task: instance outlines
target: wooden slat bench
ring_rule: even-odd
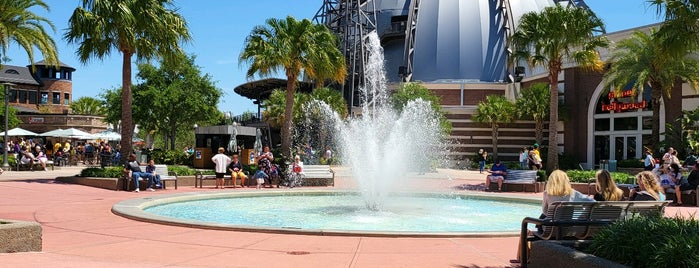
[[[649,216],[655,214],[662,215],[669,202],[641,201],[609,201],[607,202],[555,202],[550,205],[546,214],[546,218],[542,219],[529,217],[523,219],[521,228],[520,239],[520,245],[521,263],[522,267],[527,267],[528,249],[528,242],[536,240],[563,240],[567,239],[580,240],[590,239],[595,234],[604,226],[620,220],[624,220],[637,215]],[[530,235],[528,228],[529,224],[542,225],[542,232],[534,232]]]
[[[200,172],[195,173],[195,188],[203,188],[203,181],[206,180],[214,180],[216,179],[215,175],[204,175]],[[232,178],[231,175],[224,175],[224,185],[226,181],[231,181],[231,184],[235,186],[239,184],[236,183],[241,179],[236,179],[236,182],[232,182]],[[247,181],[247,186],[250,186],[252,179],[248,178]],[[243,186],[241,181],[240,185]]]
[[[526,192],[527,186],[531,185],[534,192],[538,192],[543,189],[539,189],[539,185],[536,180],[537,178],[537,170],[508,170],[503,183],[503,188],[510,189],[514,186],[521,186],[522,192]],[[497,181],[491,181],[491,185],[486,185],[487,188],[492,189],[492,186],[495,185],[495,189],[497,189]]]

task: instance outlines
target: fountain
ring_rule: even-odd
[[[363,105],[363,116],[356,118],[352,118],[347,121],[336,124],[343,163],[350,167],[353,176],[358,182],[366,207],[371,210],[380,210],[393,185],[399,182],[413,168],[431,164],[441,147],[443,138],[438,117],[431,108],[431,103],[420,99],[410,102],[400,111],[395,110],[390,101],[385,73],[383,52],[378,35],[374,32],[368,35],[367,46],[369,57],[365,74],[367,79],[366,84],[361,90]]]
[[[393,192],[392,186],[400,183],[410,172],[423,170],[424,166],[433,165],[444,152],[443,136],[438,118],[430,107],[430,103],[419,99],[408,103],[400,112],[392,108],[384,74],[382,49],[377,34],[370,34],[367,43],[370,54],[366,76],[368,80],[365,87],[361,89],[363,101],[363,114],[359,117],[341,120],[325,102],[311,101],[303,108],[309,116],[300,132],[304,135],[314,134],[318,137],[295,137],[302,143],[333,138],[343,165],[349,167],[359,187],[358,191],[330,191],[314,189],[270,191],[245,191],[205,193],[187,193],[127,200],[114,205],[112,209],[117,214],[149,221],[193,227],[233,230],[244,230],[325,235],[336,235],[447,236],[517,235],[522,217],[539,215],[541,200],[534,198],[502,198],[474,193],[443,193]],[[261,149],[261,135],[258,131],[255,149]]]

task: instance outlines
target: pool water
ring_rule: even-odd
[[[492,232],[505,232],[518,231],[523,217],[540,215],[540,205],[534,203],[501,201],[471,198],[461,196],[453,197],[414,197],[402,196],[390,198],[381,211],[371,211],[364,208],[361,196],[345,194],[341,195],[331,194],[328,195],[291,195],[223,198],[180,202],[154,206],[144,209],[145,212],[167,217],[191,220],[200,222],[219,223],[236,226],[252,226],[291,229],[306,229],[344,231],[409,232],[429,233]]]

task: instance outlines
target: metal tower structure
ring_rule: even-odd
[[[340,42],[340,48],[346,58],[348,70],[348,76],[343,89],[343,94],[350,107],[360,106],[361,103],[358,97],[360,87],[365,86],[365,64],[368,58],[368,52],[364,45],[366,36],[371,32],[376,30],[376,6],[375,1],[369,0],[323,0],[323,4],[314,17],[314,22],[324,24],[333,32],[338,35]]]
[[[413,62],[415,39],[416,32],[418,19],[418,13],[420,2],[420,0],[410,0],[405,35],[404,51],[403,60],[403,65],[399,69],[399,73],[402,78],[403,82],[411,81],[412,77],[413,67]]]

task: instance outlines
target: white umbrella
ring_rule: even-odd
[[[59,129],[52,130],[38,135],[38,136],[51,137],[62,137],[62,133],[64,130],[59,128]]]
[[[72,138],[81,139],[92,139],[95,137],[90,133],[88,133],[74,128],[71,128],[67,129],[62,132],[63,136],[62,137]]]
[[[107,130],[94,134],[93,135],[95,138],[107,140],[112,141],[117,141],[121,140],[121,135],[118,133],[110,130]]]
[[[7,136],[36,136],[39,134],[20,128],[14,128],[7,131]],[[6,132],[2,132],[1,131],[0,136],[4,136]]]

